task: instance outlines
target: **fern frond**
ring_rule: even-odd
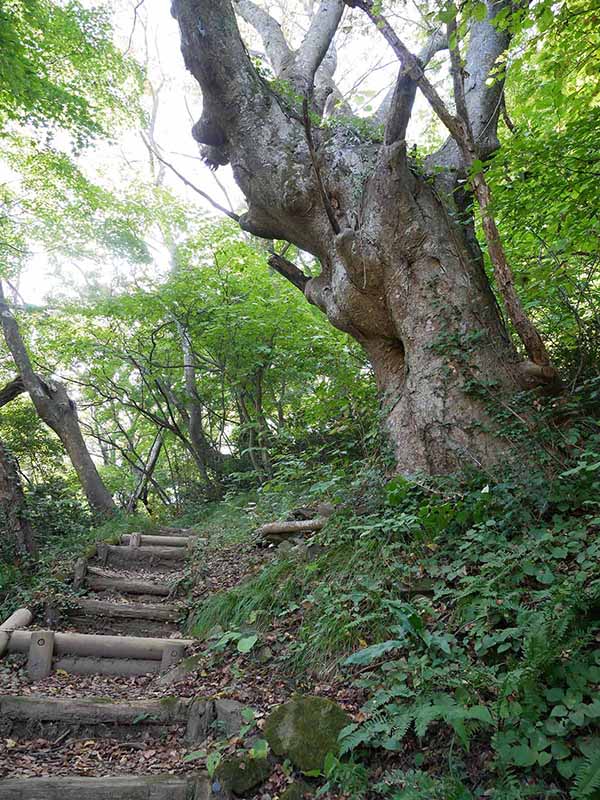
[[[575,784],[571,794],[573,800],[587,800],[595,790],[600,789],[600,739],[597,739],[586,747],[587,752],[584,759],[575,776]]]

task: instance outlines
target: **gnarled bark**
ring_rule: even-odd
[[[26,555],[35,556],[36,550],[34,534],[30,523],[26,516],[26,506],[25,499],[18,470],[14,459],[2,441],[0,441],[0,510],[4,518],[6,532],[10,537],[15,550],[22,556]]]
[[[319,12],[323,25],[312,33],[311,57],[290,56],[294,64],[287,74],[295,90],[305,93],[304,111],[274,94],[255,70],[240,37],[231,0],[174,0],[172,10],[179,23],[184,61],[201,86],[205,105],[193,135],[201,142],[219,150],[220,163],[230,161],[235,179],[247,199],[248,211],[239,219],[242,228],[262,238],[287,240],[315,256],[323,267],[320,275],[310,279],[284,258],[270,258],[273,266],[326,314],[332,324],[359,340],[371,358],[381,396],[385,421],[401,472],[447,473],[467,463],[485,466],[504,459],[510,446],[496,432],[487,403],[505,403],[523,384],[520,360],[507,332],[483,268],[483,262],[464,197],[455,192],[457,174],[465,168],[464,155],[454,139],[430,160],[430,175],[409,159],[404,139],[417,86],[433,104],[437,100],[421,79],[424,65],[413,56],[404,54],[398,82],[389,104],[384,143],[362,138],[354,131],[315,125],[312,87],[336,31],[339,5],[323,0]],[[492,64],[508,45],[508,36],[495,30],[491,20],[497,8],[488,0],[488,19],[474,24],[467,61],[469,76],[466,103],[478,145],[486,154],[496,147],[497,102],[502,83],[486,84]],[[462,122],[444,108],[438,109],[453,136],[462,134]],[[425,59],[441,45],[427,47]]]

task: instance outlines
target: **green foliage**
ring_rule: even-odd
[[[527,474],[465,474],[461,479],[393,478],[382,488],[381,475],[374,472],[337,485],[335,491],[361,505],[360,513],[343,509],[315,539],[324,547],[323,555],[308,563],[295,556],[278,559],[242,586],[207,599],[196,613],[197,632],[203,633],[220,624],[222,630],[267,629],[272,618],[288,614],[301,614],[285,663],[300,673],[341,667],[369,697],[362,710],[363,721],[347,725],[340,737],[342,753],[327,775],[328,786],[361,798],[370,782],[360,784],[365,761],[385,753],[390,764],[399,758],[404,767],[388,771],[377,787],[380,794],[394,798],[458,798],[593,797],[597,781],[598,684],[600,680],[598,559],[600,555],[598,483],[599,440],[593,419],[574,419],[571,427],[561,429],[561,439],[570,444],[559,453],[563,466],[554,475],[530,469]],[[595,382],[578,396],[579,408],[594,402]],[[466,768],[469,758],[481,759],[476,774]],[[270,491],[268,484],[261,493],[266,502]]]
[[[72,132],[80,143],[89,137],[108,130],[108,120],[130,115],[132,88],[131,83],[139,81],[139,74],[133,63],[126,60],[113,44],[111,26],[106,12],[100,9],[88,9],[75,0],[63,4],[46,0],[5,0],[0,11],[0,46],[3,56],[0,66],[0,127],[4,127],[7,120],[31,124],[38,128],[58,127]]]

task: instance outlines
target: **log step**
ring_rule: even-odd
[[[64,722],[80,724],[95,724],[104,723],[126,725],[152,723],[173,724],[187,722],[191,700],[186,698],[170,698],[166,701],[154,701],[138,700],[125,702],[94,698],[68,698],[25,696],[0,696],[0,718],[18,721]]]
[[[157,535],[164,535],[169,536],[173,535],[178,536],[197,536],[198,532],[192,528],[183,528],[167,526],[160,526]]]
[[[146,675],[157,674],[161,673],[161,661],[146,659],[129,659],[96,657],[65,656],[53,662],[54,669],[77,675],[97,675],[134,677]]]
[[[141,546],[190,547],[197,542],[198,537],[194,536],[179,536],[157,535],[140,535],[140,542]],[[129,534],[125,534],[121,536],[121,543],[124,545],[131,545],[133,536]]]
[[[153,546],[131,547],[119,545],[109,545],[103,544],[98,546],[98,557],[101,562],[117,566],[128,566],[132,564],[142,564],[153,565],[163,563],[183,562],[188,556],[187,548],[179,547],[161,547]]]
[[[129,579],[105,572],[97,568],[89,566],[87,570],[86,583],[87,587],[96,591],[115,591],[126,594],[169,596],[171,592],[171,588],[168,584]]]
[[[116,618],[155,620],[171,622],[177,621],[182,614],[175,605],[169,604],[162,605],[138,603],[122,603],[84,598],[74,600],[74,605],[89,615]]]
[[[0,625],[0,656],[4,653],[9,641],[11,632],[16,629],[27,627],[32,621],[33,616],[30,610],[25,608],[18,609]]]
[[[97,778],[63,777],[20,778],[0,780],[0,800],[116,800],[194,800],[208,800],[211,796],[211,783],[207,776],[202,775],[186,778],[168,775],[101,777]]]

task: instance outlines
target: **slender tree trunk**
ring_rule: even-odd
[[[3,514],[6,526],[6,532],[13,541],[16,552],[22,556],[36,556],[36,548],[33,530],[26,516],[26,503],[17,467],[14,459],[2,441],[0,441],[0,509]]]
[[[94,510],[103,514],[113,514],[116,508],[110,494],[104,485],[86,446],[79,424],[75,405],[68,395],[64,385],[58,382],[44,381],[34,372],[16,320],[6,304],[0,283],[0,314],[5,340],[19,371],[24,385],[41,419],[57,434],[66,450],[80,481],[90,505]]]
[[[144,468],[135,468],[138,475],[138,482],[127,504],[127,511],[131,513],[136,510],[137,504],[141,499],[147,505],[148,485],[156,467],[162,449],[163,443],[162,437],[159,432],[156,436],[151,448]]]

